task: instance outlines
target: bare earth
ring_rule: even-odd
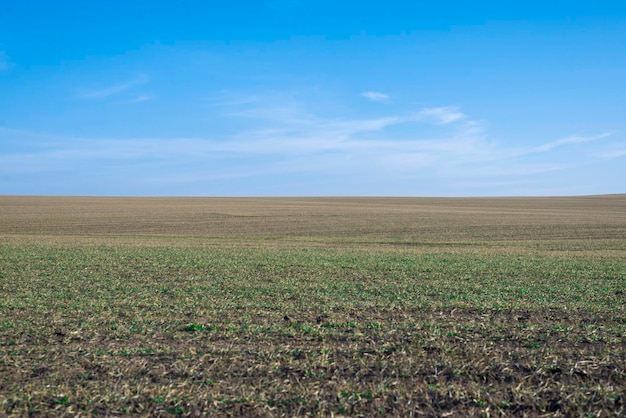
[[[576,240],[583,246],[585,240],[622,242],[626,234],[626,195],[543,198],[119,198],[97,197],[34,197],[0,196],[0,236],[6,240],[33,239],[71,242],[89,240],[100,243],[135,240],[148,243],[156,241],[168,244],[191,242],[236,242],[258,239],[273,240],[272,244],[304,241],[325,244],[330,242],[360,245],[387,244],[427,245],[432,243],[495,244],[510,246],[532,241],[539,245],[549,242],[563,241],[576,247]]]

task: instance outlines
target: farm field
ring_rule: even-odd
[[[626,412],[626,195],[541,198],[128,198],[0,196],[0,415],[301,416],[624,416]]]

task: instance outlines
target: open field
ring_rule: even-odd
[[[0,415],[68,415],[367,416],[625,416],[626,408],[626,195],[558,198],[81,198],[0,196]]]

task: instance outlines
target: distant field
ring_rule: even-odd
[[[543,198],[123,198],[0,196],[0,415],[77,415],[360,416],[625,416],[626,406],[626,195]]]

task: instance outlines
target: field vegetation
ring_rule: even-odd
[[[626,195],[540,198],[108,198],[0,196],[0,415],[44,416],[135,415],[168,416],[580,416],[626,416]]]

